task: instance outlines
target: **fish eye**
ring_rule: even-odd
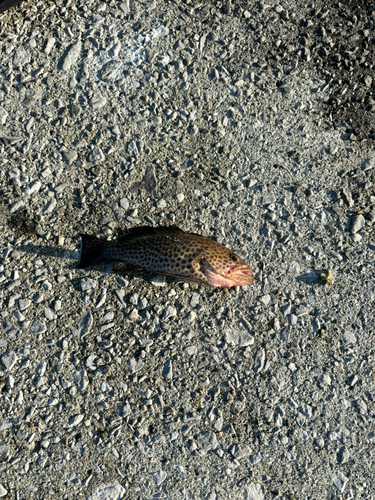
[[[230,257],[232,261],[237,262],[238,262],[238,257],[235,255],[231,255]]]

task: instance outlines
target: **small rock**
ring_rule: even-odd
[[[136,361],[135,357],[134,359],[133,357],[132,359],[128,361],[128,366],[127,368],[129,373],[132,374],[139,372],[143,367],[144,367],[145,363],[141,361]]]
[[[70,48],[70,49],[64,59],[62,66],[62,70],[65,71],[69,71],[70,69],[77,61],[81,51],[81,42],[80,40],[73,44]]]
[[[357,374],[354,374],[348,378],[347,383],[350,387],[354,387],[359,380],[359,378]]]
[[[132,309],[129,314],[129,319],[132,319],[130,320],[135,321],[139,319],[139,314],[137,309]]]
[[[157,208],[162,209],[167,207],[167,202],[163,199],[162,199],[157,202]]]
[[[128,210],[130,205],[129,206],[129,202],[127,198],[122,198],[120,201],[120,205],[123,210]]]
[[[152,474],[154,482],[159,486],[164,482],[167,477],[167,473],[165,471],[161,470],[158,471]]]
[[[82,414],[78,414],[72,417],[71,417],[67,425],[68,428],[74,427],[80,424],[84,418],[84,415]]]
[[[353,345],[357,343],[357,338],[354,332],[349,331],[345,331],[343,334],[343,337],[345,344],[353,344]]]
[[[200,297],[200,293],[198,292],[193,292],[192,297],[190,302],[190,306],[192,307],[196,307],[199,303]]]
[[[45,54],[48,55],[50,54],[54,45],[56,41],[57,40],[53,37],[49,37],[47,40],[47,43],[45,48],[44,51]]]
[[[28,299],[20,299],[19,302],[19,307],[20,311],[24,311],[25,310],[31,305],[31,301]]]
[[[265,351],[263,348],[259,348],[254,358],[254,360],[253,369],[256,374],[261,372],[263,370],[265,363]]]
[[[315,443],[316,443],[316,446],[321,449],[324,447],[325,442],[323,438],[318,438]]]
[[[89,278],[82,278],[80,283],[81,289],[82,291],[86,291],[96,287],[96,281],[93,280]]]
[[[45,332],[47,328],[46,327],[43,323],[38,320],[34,320],[30,328],[31,333],[36,334],[40,334]]]
[[[249,333],[245,331],[236,330],[231,328],[227,330],[226,329],[224,336],[225,342],[229,343],[233,345],[237,345],[241,347],[246,347],[254,344],[254,337]]]
[[[196,135],[199,131],[199,129],[197,125],[195,124],[193,124],[189,129],[188,131],[190,135]]]
[[[250,463],[253,465],[255,465],[261,462],[263,458],[262,454],[260,452],[253,454],[249,459]]]
[[[157,275],[159,276],[153,277],[150,281],[152,285],[159,287],[163,287],[166,285],[166,281],[164,276],[163,276]]]
[[[241,444],[241,443],[232,446],[231,451],[232,456],[238,460],[248,457],[251,451],[248,445],[246,444]]]
[[[20,68],[31,61],[31,53],[25,50],[19,50],[15,55],[13,59],[13,65]]]
[[[173,377],[172,361],[170,360],[168,360],[163,367],[162,376],[169,379],[172,379]]]
[[[87,311],[81,318],[78,322],[76,327],[71,327],[71,329],[72,333],[81,339],[89,333],[93,324],[93,317],[91,313],[91,311]]]
[[[350,401],[349,401],[345,399],[340,399],[338,403],[339,408],[345,411],[346,410],[352,406]]]
[[[91,105],[93,109],[100,109],[105,106],[107,102],[107,98],[98,93],[95,93],[91,100]]]
[[[180,203],[184,200],[185,196],[183,195],[185,194],[179,193],[175,196],[176,201],[178,201]]]
[[[188,315],[185,317],[185,321],[188,323],[192,323],[196,320],[197,316],[197,313],[194,311],[190,311]]]
[[[7,458],[10,454],[11,450],[10,446],[6,445],[0,445],[0,457],[4,457]]]
[[[330,475],[332,482],[337,489],[340,493],[344,493],[343,492],[347,483],[349,479],[341,472],[340,471]]]
[[[8,492],[3,486],[3,485],[0,484],[0,497],[2,497],[6,496]]]
[[[0,105],[0,125],[4,125],[6,121],[8,114],[6,110],[2,107]]]
[[[365,85],[369,88],[371,87],[372,83],[373,80],[371,76],[367,76],[365,79]]]
[[[267,294],[263,296],[258,299],[266,306],[268,306],[271,300],[271,296],[268,294]]]
[[[186,350],[187,354],[191,356],[196,355],[197,351],[197,346],[188,346],[190,347],[186,347],[185,352]]]
[[[50,309],[50,308],[46,307],[44,309],[44,314],[47,320],[53,320],[57,318],[56,314]]]
[[[262,201],[263,205],[268,205],[276,202],[276,198],[272,195],[268,195],[264,196]]]
[[[105,156],[103,152],[100,147],[95,147],[89,156],[89,161],[93,163],[97,163],[101,162],[105,160]]]
[[[215,429],[219,432],[222,430],[223,424],[224,422],[223,417],[219,416],[214,425]]]
[[[57,203],[57,200],[54,198],[52,198],[47,204],[44,208],[43,211],[46,213],[52,213],[56,207]]]
[[[125,496],[126,490],[116,481],[112,483],[101,485],[91,492],[91,495],[86,500],[120,500]]]
[[[243,494],[243,499],[246,500],[264,500],[264,494],[262,490],[262,485],[259,483],[254,483],[248,487],[244,489]]]
[[[292,276],[296,276],[300,274],[301,270],[300,265],[298,262],[294,261],[289,267],[288,270],[288,274],[290,274]]]
[[[123,63],[121,60],[115,60],[115,59],[105,64],[101,70],[101,78],[106,81],[114,81],[118,80],[121,76]]]
[[[14,351],[10,351],[3,354],[0,359],[5,368],[9,371],[11,371],[15,365],[18,359],[16,354]]]
[[[77,385],[78,389],[78,390],[83,391],[88,387],[89,383],[89,379],[85,370],[79,371],[73,370],[72,373],[73,380],[76,385]]]
[[[129,188],[131,192],[137,192],[141,189],[144,189],[145,191],[153,196],[157,195],[159,187],[158,184],[155,173],[155,169],[153,165],[147,167],[145,174],[142,181],[133,183]]]
[[[197,442],[203,450],[207,452],[207,451],[214,450],[217,448],[218,444],[215,432],[205,431],[198,434],[197,438]]]
[[[126,0],[126,1],[120,4],[119,6],[121,10],[122,10],[125,15],[128,15],[130,13],[129,0]]]
[[[318,381],[323,385],[327,385],[327,386],[331,385],[331,378],[330,376],[326,374],[321,374],[323,375],[318,376]]]
[[[12,214],[17,212],[24,206],[24,202],[20,200],[10,206],[9,211]]]
[[[42,184],[40,181],[36,181],[30,185],[26,190],[26,194],[28,194],[29,195],[35,193],[33,192],[38,192],[42,186]]]
[[[166,309],[163,317],[163,321],[166,321],[170,319],[171,318],[175,317],[177,315],[177,311],[174,307],[169,305]]]
[[[65,159],[68,164],[68,165],[72,165],[76,160],[78,156],[78,154],[76,150],[68,150],[63,152],[64,156]]]
[[[138,149],[135,141],[130,141],[127,148],[129,154],[132,155],[137,155],[138,153]]]
[[[352,197],[351,191],[349,189],[345,188],[343,190],[344,197],[345,197],[347,202],[350,208],[354,206],[354,201]]]
[[[95,360],[97,357],[97,356],[93,354],[89,356],[88,357],[86,361],[86,367],[93,371],[96,370]]]
[[[165,26],[160,26],[153,31],[152,34],[155,38],[158,37],[164,37],[168,35],[169,33],[169,28]]]
[[[354,216],[352,219],[351,233],[354,234],[355,234],[360,231],[364,226],[365,228],[365,219],[363,215],[361,214]]]
[[[47,368],[47,363],[46,361],[42,361],[36,368],[36,370],[37,374],[41,377],[44,375]]]
[[[345,446],[341,448],[340,449],[337,455],[337,459],[339,463],[346,463],[349,461],[350,455],[348,450]]]

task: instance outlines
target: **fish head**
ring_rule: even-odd
[[[224,287],[241,286],[249,284],[253,282],[252,273],[250,269],[240,257],[230,250],[224,247],[220,246],[220,249],[215,248],[206,250],[203,257],[200,262],[201,271],[205,276],[209,284],[216,287]]]

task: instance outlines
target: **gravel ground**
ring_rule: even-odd
[[[151,1],[48,0],[37,2],[27,1],[0,15],[0,249],[0,386],[0,497],[22,499],[276,499],[374,499],[375,483],[375,353],[374,330],[375,197],[374,2],[264,2],[247,1]],[[81,231],[114,239],[122,227],[170,224],[217,239],[239,253],[254,271],[253,285],[224,291],[152,276],[146,279],[113,274],[110,263],[87,270],[77,270]]]

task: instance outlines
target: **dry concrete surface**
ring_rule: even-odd
[[[375,8],[372,1],[230,0],[107,0],[27,0],[0,15],[0,402],[0,497],[5,499],[149,499],[260,500],[375,499],[375,360],[374,321],[375,299],[375,95]],[[143,277],[114,274],[110,261],[88,269],[77,269],[81,231],[114,240],[122,229],[140,225],[172,225],[216,239],[238,253],[254,271],[253,285],[222,290],[153,275]]]

